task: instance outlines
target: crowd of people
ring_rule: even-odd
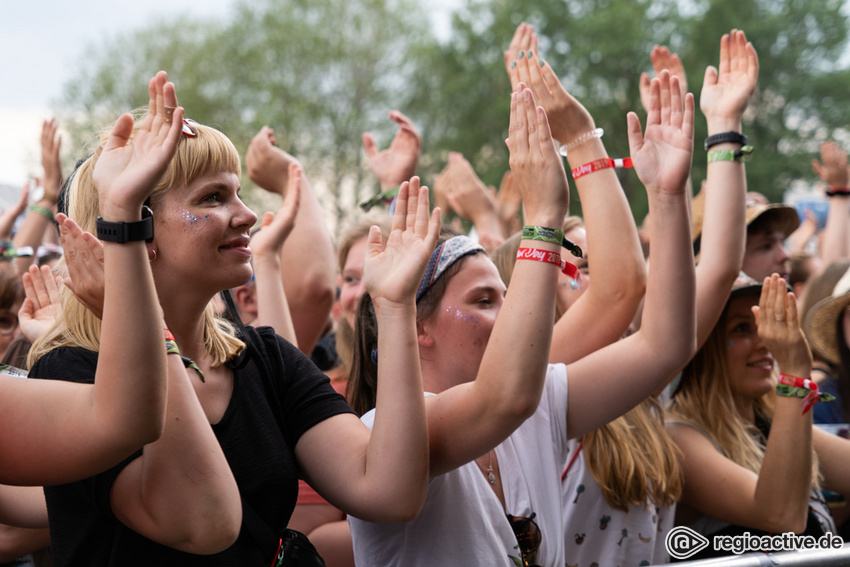
[[[649,54],[655,74],[640,77],[643,124],[634,111],[625,116],[630,157],[611,159],[589,106],[569,93],[540,53],[535,29],[523,22],[504,53],[512,91],[507,127],[510,168],[497,191],[484,185],[464,156],[452,152],[430,191],[416,175],[422,143],[413,121],[397,110],[389,113],[399,130],[386,150],[364,133],[364,155],[389,204],[375,198],[370,212],[353,211],[335,244],[303,164],[277,145],[274,130],[263,126],[248,146],[243,167],[256,186],[281,196],[281,209],[258,216],[240,200],[243,158],[224,133],[188,118],[163,70],[149,80],[149,107],[120,116],[65,179],[56,120],[46,121],[41,132],[43,176],[38,201],[24,187],[18,203],[0,215],[0,338],[3,432],[0,448],[0,559],[10,565],[322,565],[330,567],[436,565],[576,566],[653,565],[684,558],[669,547],[668,534],[682,526],[706,537],[795,533],[815,537],[847,533],[850,455],[846,424],[850,410],[850,186],[846,150],[828,141],[812,164],[830,206],[826,224],[748,190],[745,163],[752,152],[743,118],[758,83],[758,54],[739,29],[720,37],[718,64],[707,68],[697,110],[680,57],[659,45]],[[632,167],[647,193],[649,213],[638,229],[615,170]],[[709,134],[694,152],[694,122],[701,111]],[[569,216],[570,176],[581,201],[582,217]],[[707,159],[706,180],[691,180],[692,160]],[[709,544],[691,559],[730,554]]]

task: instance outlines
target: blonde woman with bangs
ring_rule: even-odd
[[[113,361],[113,336],[106,334],[108,321],[123,314],[112,305],[130,300],[113,285],[114,274],[105,272],[105,296],[98,258],[131,249],[152,276],[149,311],[156,314],[157,356],[163,356],[163,324],[168,350],[168,396],[163,436],[108,471],[74,484],[46,487],[54,565],[259,565],[271,562],[295,504],[299,475],[339,509],[382,523],[413,518],[423,503],[427,475],[428,451],[422,386],[418,366],[405,361],[417,358],[413,296],[439,229],[439,210],[428,216],[427,188],[419,188],[418,178],[402,185],[392,233],[384,245],[376,227],[369,234],[365,270],[366,288],[379,299],[380,323],[395,343],[383,345],[381,382],[387,384],[379,401],[385,416],[370,433],[322,373],[298,349],[267,328],[246,328],[241,336],[215,312],[210,300],[219,292],[246,283],[252,276],[249,232],[258,217],[239,200],[241,160],[234,146],[220,131],[182,118],[173,85],[162,71],[150,81],[150,114],[137,124],[130,115],[123,115],[95,152],[78,169],[68,191],[68,217],[59,217],[65,241],[77,243],[83,257],[68,266],[79,271],[73,291],[62,298],[62,315],[54,328],[32,347],[33,376],[88,383],[101,379],[100,365]],[[143,202],[151,204],[153,233],[125,230],[123,240],[101,230],[102,246],[87,232],[103,224],[121,234],[117,221],[141,223]],[[170,133],[169,141],[146,152],[151,124]],[[136,351],[135,340],[126,336],[115,349],[123,353]],[[144,361],[134,360],[134,367],[119,366],[121,371],[149,370]]]

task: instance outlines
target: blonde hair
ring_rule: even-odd
[[[506,286],[509,286],[512,272],[516,263],[516,256],[521,240],[521,233],[515,233],[507,239],[490,254],[490,258],[496,266],[501,278]],[[584,223],[582,218],[577,216],[566,216],[562,229],[565,234],[577,228],[584,228]],[[564,312],[561,306],[556,301],[556,320],[562,316]]]
[[[681,384],[668,409],[668,418],[692,424],[711,439],[725,456],[737,464],[759,475],[763,459],[766,440],[760,430],[742,417],[736,405],[726,355],[727,334],[726,329],[727,310],[724,311],[704,345],[682,371]],[[754,401],[754,413],[757,419],[769,423],[773,420],[775,394],[772,390]],[[812,485],[816,488],[819,484],[817,459],[813,448],[813,462]]]
[[[632,410],[592,432],[583,436],[582,441],[585,453],[585,461],[591,474],[600,487],[604,498],[612,508],[628,512],[629,504],[644,508],[650,503],[660,507],[670,507],[680,499],[682,491],[682,482],[679,463],[679,449],[665,431],[662,409],[655,398],[650,396]]]
[[[241,161],[237,150],[226,136],[214,128],[192,122],[191,126],[197,137],[181,136],[174,156],[150,197],[151,208],[156,212],[158,203],[167,192],[176,187],[184,187],[203,175],[213,172],[226,171],[240,175]],[[67,346],[80,347],[93,351],[99,351],[101,321],[78,300],[66,287],[60,293],[62,309],[61,314],[48,332],[34,343],[28,357],[30,367],[41,357],[54,348]],[[100,143],[92,155],[83,162],[73,174],[66,194],[67,214],[85,231],[94,233],[99,212],[99,196],[93,181],[93,172],[112,128],[101,133]],[[217,313],[211,301],[204,312],[204,337],[205,349],[212,358],[213,366],[220,366],[241,352],[245,345],[236,337],[234,327]],[[137,127],[145,109],[134,111]],[[60,270],[67,270],[64,257],[58,266]]]

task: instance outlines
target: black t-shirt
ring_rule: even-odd
[[[263,352],[272,376],[276,378],[274,389],[278,395],[282,418],[279,425],[262,379],[262,371],[255,355],[248,356],[244,353],[228,364],[234,371],[234,388],[229,404],[219,423],[212,426],[235,477],[242,496],[276,534],[285,528],[296,503],[298,474],[293,450],[302,434],[316,424],[332,416],[352,411],[343,398],[332,389],[327,378],[297,349],[266,327],[256,330],[248,326],[249,339]],[[210,556],[187,554],[156,543],[131,530],[115,519],[110,507],[110,489],[117,476],[129,462],[141,455],[140,451],[104,473],[73,483],[45,488],[50,524],[53,563],[57,566],[187,566],[191,565],[228,566],[264,565],[263,556],[275,551],[262,550],[244,526],[236,543],[224,552]],[[48,353],[35,364],[30,375],[34,377],[93,383],[98,354],[81,348],[58,348]]]

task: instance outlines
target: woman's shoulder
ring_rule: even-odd
[[[33,365],[29,373],[29,378],[56,379],[84,383],[93,383],[99,353],[80,347],[64,346],[52,349],[39,358]]]

